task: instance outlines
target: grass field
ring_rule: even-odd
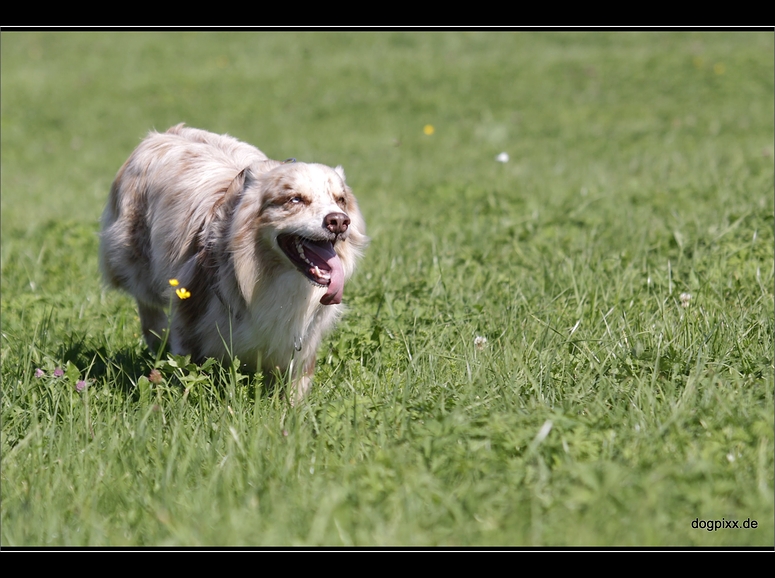
[[[763,33],[1,33],[2,127],[2,404],[0,545],[469,546],[770,546],[774,544],[773,246],[774,36]],[[196,367],[183,358],[161,358],[162,383],[147,380],[156,357],[143,347],[133,300],[102,287],[97,264],[98,220],[115,172],[148,130],[180,123],[231,134],[275,157],[343,165],[366,218],[372,242],[360,269],[344,291],[349,313],[321,348],[313,392],[300,408],[263,389],[260,378],[212,363]]]

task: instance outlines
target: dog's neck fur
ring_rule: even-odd
[[[246,369],[271,371],[278,367],[285,371],[289,359],[294,359],[294,374],[302,371],[314,358],[322,337],[344,311],[344,305],[323,305],[319,302],[326,289],[313,285],[280,255],[251,239],[248,248],[237,246],[222,229],[223,220],[215,219],[208,225],[209,234],[203,238],[199,250],[181,269],[180,280],[189,288],[194,296],[208,292],[218,297],[209,302],[209,309],[203,315],[194,298],[178,304],[173,320],[177,319],[180,330],[173,333],[185,336],[175,349],[194,352],[194,357],[223,357],[224,347],[227,352],[226,357],[238,357]],[[229,327],[221,327],[218,320],[229,319]],[[229,203],[223,203],[222,210],[229,212]],[[192,315],[185,314],[190,307]],[[193,310],[199,312],[195,318]]]

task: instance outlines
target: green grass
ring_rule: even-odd
[[[0,545],[63,545],[472,545],[774,546],[773,235],[773,34],[763,33],[1,33],[2,68],[2,440]],[[147,381],[154,360],[139,338],[139,323],[131,298],[102,288],[96,263],[98,219],[114,174],[146,131],[183,122],[250,141],[272,156],[343,165],[366,218],[372,242],[361,267],[344,292],[349,314],[322,346],[313,391],[301,408],[291,408],[257,379],[211,363],[198,368],[177,357],[162,363],[162,384]],[[693,529],[695,520],[757,521],[757,529]],[[494,161],[505,150],[509,163]]]

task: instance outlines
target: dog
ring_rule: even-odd
[[[107,285],[128,291],[137,301],[143,336],[152,351],[167,341],[170,351],[200,362],[211,356],[227,362],[237,356],[244,371],[262,370],[271,381],[290,376],[292,402],[300,402],[310,387],[319,343],[343,313],[343,289],[368,243],[364,220],[341,166],[334,168],[319,164],[271,160],[258,149],[227,135],[220,135],[180,124],[163,133],[150,132],[116,174],[101,221],[100,266]]]

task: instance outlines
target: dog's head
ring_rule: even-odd
[[[244,187],[254,193],[244,200],[235,218],[248,220],[242,225],[254,228],[256,249],[253,261],[256,268],[253,281],[248,278],[238,279],[243,293],[249,302],[255,282],[259,280],[261,269],[270,264],[293,267],[312,284],[326,289],[320,300],[323,305],[339,304],[342,299],[344,282],[352,275],[357,260],[368,242],[364,221],[351,190],[345,183],[345,175],[341,167],[331,168],[323,164],[279,163],[272,169],[260,174],[254,170],[246,173]]]

